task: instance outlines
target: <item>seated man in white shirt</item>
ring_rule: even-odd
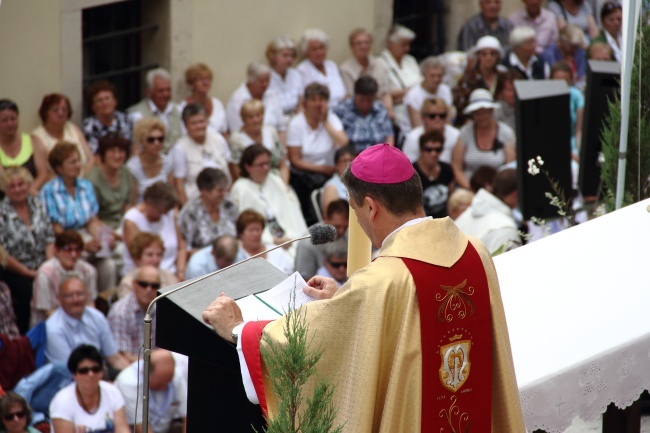
[[[164,152],[167,153],[173,145],[182,135],[182,130],[180,114],[176,106],[171,100],[171,77],[168,71],[161,68],[151,70],[147,73],[146,80],[147,85],[146,92],[146,97],[136,104],[127,109],[128,117],[133,126],[141,119],[145,117],[155,117],[160,119],[164,123],[166,128],[164,148]]]
[[[88,344],[97,347],[102,355],[114,369],[121,370],[128,366],[129,362],[119,353],[110,331],[108,322],[104,315],[94,308],[86,305],[88,293],[83,281],[77,273],[70,273],[64,277],[58,295],[60,306],[46,321],[46,343],[45,356],[49,362],[66,362],[74,349],[81,344]]]
[[[170,429],[174,420],[180,419],[183,423],[183,432],[186,431],[187,397],[187,381],[184,375],[182,367],[172,353],[163,349],[156,349],[151,352],[149,383],[149,432],[158,433],[167,433]],[[125,402],[125,409],[127,421],[131,428],[135,425],[136,433],[142,433],[142,389],[143,377],[142,373],[143,363],[139,363],[142,370],[138,371],[138,363],[134,362],[117,376],[115,384],[121,392]]]
[[[196,278],[229,266],[236,262],[241,260],[243,256],[239,255],[239,251],[237,239],[230,235],[222,235],[217,238],[212,245],[199,250],[190,257],[186,271],[186,278],[191,279]]]
[[[244,102],[253,99],[257,99],[263,102],[265,107],[263,124],[275,126],[280,133],[280,138],[284,143],[284,132],[286,128],[283,111],[277,98],[273,91],[269,89],[271,74],[271,68],[267,65],[260,62],[251,62],[247,68],[247,78],[246,82],[241,84],[229,99],[226,110],[228,126],[231,133],[240,130],[243,125],[243,121],[241,118],[241,108]]]

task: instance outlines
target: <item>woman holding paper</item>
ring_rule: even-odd
[[[248,209],[241,213],[236,222],[237,238],[238,236],[240,249],[239,253],[240,257],[235,261],[239,261],[273,247],[273,245],[265,245],[262,241],[262,234],[265,227],[265,218],[260,214],[252,210]],[[276,249],[265,254],[260,257],[264,258],[276,267],[288,275],[294,273],[294,267],[292,261],[287,253],[282,249]]]

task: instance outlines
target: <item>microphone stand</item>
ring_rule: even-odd
[[[184,284],[153,299],[147,308],[144,320],[144,347],[143,360],[144,364],[143,379],[143,396],[142,419],[142,433],[148,433],[149,419],[148,421],[149,409],[149,379],[150,367],[151,345],[152,318],[150,312],[152,308],[157,301],[170,295],[191,285],[225,271],[233,267],[246,262],[291,243],[301,240],[311,238],[311,234],[292,239],[285,242],[274,247],[256,254],[222,269],[217,270]]]

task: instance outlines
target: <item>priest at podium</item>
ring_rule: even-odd
[[[449,218],[437,219],[426,217],[422,205],[422,185],[408,158],[396,148],[379,144],[364,150],[351,164],[342,176],[359,224],[380,252],[374,261],[358,271],[339,289],[333,280],[316,276],[309,281],[304,292],[320,300],[303,305],[309,332],[324,352],[316,367],[321,378],[331,378],[334,386],[333,402],[337,411],[336,423],[346,432],[525,432],[505,317],[495,270],[489,253],[480,241],[466,237]],[[234,301],[222,294],[203,312],[203,318],[223,338],[238,345],[242,375],[248,398],[261,406],[264,413],[273,418],[275,409],[270,382],[260,350],[262,332],[283,345],[285,317],[271,322],[243,322],[241,312]],[[310,394],[310,381],[305,396]]]

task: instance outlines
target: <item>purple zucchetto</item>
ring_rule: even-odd
[[[351,164],[350,170],[355,177],[365,182],[377,184],[392,184],[404,182],[410,179],[415,173],[413,166],[407,156],[400,150],[388,144],[377,144],[364,150],[355,158]]]

